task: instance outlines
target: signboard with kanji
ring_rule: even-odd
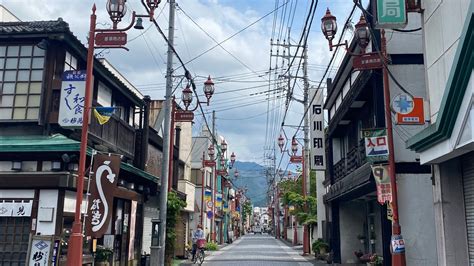
[[[425,123],[424,112],[424,102],[423,98],[418,97],[414,97],[411,102],[412,108],[410,108],[409,112],[403,113],[397,113],[396,116],[396,123],[400,125],[422,125]]]
[[[375,52],[371,53],[368,53],[353,57],[353,66],[354,70],[360,70],[358,71],[364,70],[377,69],[381,69],[383,66],[383,62],[381,57],[379,53]]]
[[[310,162],[311,169],[316,170],[325,170],[325,147],[324,124],[323,99],[323,90],[310,89],[309,91],[310,93],[309,98],[314,99],[311,104],[310,123],[310,133],[311,141],[310,158],[311,164]]]
[[[97,33],[95,36],[95,44],[98,46],[121,46],[126,44],[127,42],[127,36],[126,32],[100,32],[102,33]]]
[[[62,78],[62,82],[60,98],[60,102],[58,122],[60,126],[67,127],[82,127],[83,114],[85,101],[86,71],[81,70],[79,71],[64,71]]]
[[[194,118],[194,113],[191,111],[175,111],[174,116],[175,121],[178,122],[192,122]]]
[[[377,199],[379,203],[383,205],[387,202],[392,202],[392,195],[390,179],[388,169],[388,165],[371,165],[374,178],[376,182],[377,192]]]
[[[377,13],[376,28],[402,28],[406,26],[407,22],[406,4],[406,0],[376,0],[376,7]]]
[[[29,257],[28,264],[30,266],[47,266],[51,265],[51,259],[53,244],[53,240],[51,236],[33,236]]]
[[[20,202],[12,202],[0,201],[0,217],[29,217],[31,216],[32,206],[32,201],[30,200],[23,200]]]
[[[92,236],[94,238],[101,238],[106,231],[112,215],[113,201],[119,175],[121,159],[119,155],[99,154],[94,156],[93,161],[92,174],[93,172],[93,182],[91,182],[91,193],[88,204],[86,222],[86,232],[88,236]]]
[[[368,162],[372,162],[387,161],[389,153],[388,144],[388,140],[386,132],[386,129],[366,129],[362,131],[363,135],[365,139],[365,148],[367,160]]]

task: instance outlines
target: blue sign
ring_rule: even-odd
[[[207,218],[212,219],[213,215],[213,212],[212,211],[208,211],[207,214]]]
[[[60,104],[58,122],[61,126],[66,127],[81,127],[83,120],[83,112],[85,104],[86,70],[82,70],[80,71],[67,71],[63,72],[61,89]]]

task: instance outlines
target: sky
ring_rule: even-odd
[[[291,43],[295,43],[299,40],[311,1],[303,0],[176,0],[178,6],[175,29],[175,48],[185,63],[189,61],[205,51],[238,32],[278,7],[283,6],[276,11],[223,43],[225,50],[219,46],[186,64],[194,78],[202,95],[202,85],[209,74],[215,81],[215,94],[212,98],[209,106],[204,105],[205,115],[210,123],[212,110],[216,110],[216,127],[219,135],[224,136],[229,145],[229,151],[234,151],[239,161],[251,161],[261,164],[269,158],[263,148],[276,145],[276,139],[280,133],[280,126],[284,111],[284,99],[276,98],[282,94],[266,92],[275,88],[272,75],[269,79],[270,52],[282,54],[283,50],[270,46],[270,39],[284,39],[290,26]],[[128,33],[128,52],[122,49],[96,50],[98,56],[106,58],[135,86],[145,95],[149,95],[154,99],[163,99],[165,93],[166,43],[149,21],[144,20],[144,30],[140,31],[132,29]],[[55,20],[60,17],[69,24],[72,31],[84,44],[89,26],[89,18],[93,3],[97,4],[97,28],[111,28],[111,22],[107,13],[105,0],[78,0],[74,1],[56,0],[1,0],[0,3],[23,21],[38,20]],[[316,13],[308,40],[308,75],[311,86],[315,86],[321,78],[331,56],[327,43],[320,29],[321,18],[328,7],[337,18],[341,30],[352,6],[352,0],[319,0]],[[295,128],[290,125],[299,125],[303,112],[303,105],[292,100],[285,119],[285,133],[289,136],[293,136]],[[154,14],[159,24],[167,36],[169,8],[167,1],[163,0]],[[144,14],[144,9],[138,0],[127,0],[128,11],[119,26],[125,27],[130,22],[132,10]],[[174,58],[174,85],[177,89],[175,95],[180,98],[184,83],[180,84],[181,76],[185,73]],[[198,135],[204,123],[201,114],[196,113],[193,129],[193,135]],[[294,96],[302,100],[302,83],[298,80]],[[271,60],[273,67],[283,65],[281,57],[277,62],[274,56]],[[278,150],[275,157],[277,166],[281,156]],[[283,158],[282,168],[286,168],[288,158]],[[354,16],[352,25],[359,20]],[[267,121],[272,122],[268,131]],[[193,19],[202,29],[195,25]],[[289,12],[294,9],[294,15]],[[334,75],[334,70],[329,76]]]

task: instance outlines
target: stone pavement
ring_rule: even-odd
[[[278,266],[295,265],[307,266],[315,265],[310,260],[315,258],[310,256],[306,258],[300,255],[301,251],[295,249],[276,239],[272,236],[263,234],[265,235],[245,235],[233,243],[217,251],[209,253],[203,265],[243,265],[248,266],[273,265]]]

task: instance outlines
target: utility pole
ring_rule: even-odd
[[[306,112],[304,119],[304,148],[303,161],[304,159],[303,168],[303,182],[305,182],[305,189],[303,197],[306,198],[310,195],[310,164],[309,157],[310,153],[309,146],[309,116],[310,112]],[[304,106],[304,110],[308,110],[309,102],[309,87],[307,66],[308,66],[307,48],[306,44],[303,48],[303,71],[304,93],[304,97],[303,102]],[[310,240],[308,224],[304,226],[303,245],[303,254],[310,255]],[[307,212],[309,212],[307,204],[305,204],[305,208]]]
[[[175,0],[169,0],[169,17],[168,40],[169,42],[167,56],[166,92],[165,96],[164,115],[163,140],[163,159],[161,173],[160,202],[160,211],[159,242],[158,250],[154,252],[153,246],[151,252],[151,265],[165,265],[166,230],[167,210],[168,185],[169,179],[170,149],[170,139],[171,117],[173,115],[171,111],[172,95],[173,56],[174,56],[172,48],[174,44],[174,38],[175,6]]]
[[[216,165],[213,169],[213,171],[211,180],[212,200],[212,210],[213,214],[212,216],[210,230],[211,228],[211,240],[216,240],[215,219],[215,203],[216,205],[215,197],[216,189],[217,175],[216,171],[217,167],[217,163],[219,162],[219,159],[216,155]],[[214,146],[218,149],[218,145],[216,137],[215,126],[215,110],[213,110],[212,115],[212,141]],[[215,139],[216,143],[213,143]]]

